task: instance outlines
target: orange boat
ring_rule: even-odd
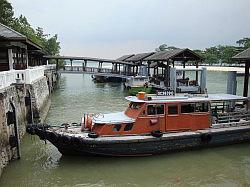
[[[137,96],[129,96],[125,99],[131,102],[125,112],[121,112],[105,114],[97,114],[93,115],[87,114],[84,115],[80,124],[64,124],[60,127],[51,127],[47,125],[32,125],[27,127],[27,132],[38,135],[42,140],[46,139],[56,146],[62,154],[94,155],[117,156],[127,156],[150,155],[183,150],[214,146],[224,145],[250,141],[250,123],[249,100],[244,97],[226,94],[190,95],[171,96],[147,95],[143,92],[139,92]]]

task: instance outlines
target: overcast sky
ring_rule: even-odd
[[[10,0],[15,12],[15,16],[22,14],[27,17],[32,26],[44,28],[45,32],[53,34],[58,34],[62,49],[61,50],[61,55],[77,55],[107,58],[116,58],[125,54],[153,51],[162,43],[182,48],[201,49],[212,46],[221,44],[226,45],[234,45],[236,40],[246,37],[250,37],[250,0],[69,0]]]

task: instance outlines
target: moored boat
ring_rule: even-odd
[[[130,103],[125,112],[119,112],[106,114],[84,115],[79,125],[73,124],[65,124],[61,127],[52,127],[45,125],[33,125],[27,127],[27,132],[38,135],[42,139],[46,139],[56,146],[62,154],[92,155],[107,156],[143,156],[183,150],[224,145],[250,141],[250,123],[249,100],[244,97],[226,94],[193,95],[167,96],[148,95],[139,92],[138,96],[128,96],[126,98]]]
[[[149,78],[148,76],[135,76],[133,77],[132,77],[126,80],[126,82],[124,84],[126,88],[127,88],[130,95],[134,96],[139,92],[144,92],[148,94],[152,93],[153,89],[150,83]]]

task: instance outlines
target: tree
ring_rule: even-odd
[[[0,0],[0,23],[4,24],[5,25],[10,26],[12,22],[14,13],[12,6],[8,1],[4,0]]]
[[[20,33],[24,35],[30,40],[43,48],[41,49],[48,54],[53,55],[58,55],[60,52],[60,42],[57,41],[58,37],[59,36],[55,35],[49,38],[49,34],[44,33],[43,29],[40,27],[34,29],[30,24],[25,16],[21,15],[18,17],[13,17],[14,13],[13,8],[10,3],[6,0],[0,0],[0,21],[1,23],[10,27]]]
[[[243,46],[245,49],[250,48],[250,38],[244,38],[242,39],[241,39],[237,41],[236,40],[236,44],[240,45],[238,46]]]
[[[173,46],[167,46],[167,44],[163,44],[161,45],[157,48],[154,50],[157,52],[169,50],[179,49],[177,47]]]
[[[50,55],[59,55],[60,51],[60,42],[57,41],[58,36],[56,35],[52,36],[54,37],[49,38],[45,44],[44,48],[46,52]]]

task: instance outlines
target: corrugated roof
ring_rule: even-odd
[[[250,48],[247,49],[239,53],[233,57],[231,58],[234,60],[240,60],[238,61],[245,60],[250,60]]]
[[[142,61],[146,58],[154,54],[156,52],[150,52],[146,53],[143,53],[137,54],[131,57],[126,59],[125,61],[130,62],[135,62]]]
[[[116,60],[120,61],[124,61],[129,58],[133,56],[134,56],[134,54],[130,54],[128,55],[124,55],[116,59]]]
[[[10,28],[0,23],[0,36],[7,39],[26,39],[26,36],[25,36]]]
[[[171,50],[158,52],[144,59],[144,60],[157,61],[166,61],[171,59],[176,61],[179,60],[179,61],[184,60],[192,60],[197,61],[202,60],[202,57],[201,57],[196,53],[189,49],[173,49],[175,50]]]

